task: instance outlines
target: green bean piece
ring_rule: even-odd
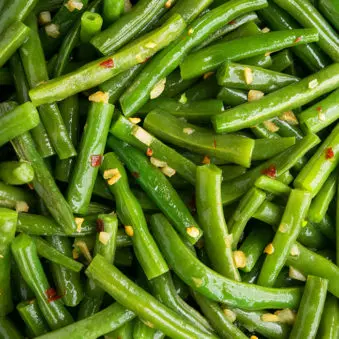
[[[32,165],[35,175],[33,182],[33,186],[37,194],[44,202],[47,208],[53,217],[66,233],[69,234],[75,231],[76,227],[72,212],[69,206],[60,191],[50,173],[45,163],[37,151],[31,137],[27,132],[12,140],[12,144],[18,156],[21,160],[29,162]]]
[[[34,177],[34,171],[32,167],[29,163],[25,162],[9,161],[4,162],[0,162],[0,179],[6,183],[12,185],[22,185],[26,183],[30,183]]]
[[[233,62],[260,55],[270,52],[274,52],[279,51],[285,48],[316,41],[318,40],[318,35],[316,29],[294,29],[296,30],[288,31],[272,32],[264,34],[260,34],[253,36],[241,38],[229,41],[219,42],[187,56],[180,65],[181,75],[183,79],[190,79],[214,70],[225,61],[229,60]],[[295,39],[300,38],[302,39],[300,41]]]
[[[102,102],[93,102],[90,107],[87,118],[86,124],[79,148],[79,153],[74,165],[74,169],[70,181],[68,188],[67,197],[68,202],[73,211],[73,212],[83,214],[87,212],[91,197],[95,180],[97,176],[102,159],[108,133],[110,124],[113,114],[114,106],[110,104],[106,104]]]
[[[316,28],[319,34],[319,39],[318,44],[321,49],[330,56],[333,61],[339,62],[339,36],[332,27],[321,15],[313,5],[308,2],[309,1],[305,2],[301,0],[288,0],[284,1],[278,0],[273,1],[282,8],[290,13],[299,23],[305,27]]]
[[[94,87],[102,83],[116,75],[134,66],[143,62],[177,38],[184,28],[186,24],[180,16],[176,15],[171,18],[162,26],[149,34],[126,46],[118,52],[113,55],[99,59],[81,67],[75,71],[46,82],[35,88],[30,91],[30,97],[35,105],[39,105],[53,102],[65,99],[69,96]],[[156,44],[153,48],[144,48],[148,43]]]
[[[114,153],[106,153],[100,170],[106,180],[110,190],[114,194],[116,202],[116,208],[120,219],[124,225],[126,233],[132,238],[133,246],[135,254],[145,273],[148,279],[152,279],[168,271],[168,267],[163,258],[154,240],[148,230],[147,224],[141,207],[136,198],[130,190],[126,172],[123,166]]]
[[[60,102],[59,106],[61,115],[65,124],[68,134],[74,147],[77,147],[78,143],[79,114],[79,110],[78,95],[73,95]],[[54,175],[57,180],[65,182],[68,182],[74,165],[75,157],[70,158],[61,160],[60,159],[56,159]]]
[[[281,30],[291,30],[300,28],[300,25],[290,15],[278,6],[272,1],[269,1],[269,6],[259,11],[259,15],[263,20],[271,29],[280,31]],[[292,47],[291,49],[294,54],[303,61],[303,62],[312,72],[316,72],[330,64],[330,59],[320,48],[316,43],[307,43],[309,44],[300,45]]]
[[[262,91],[266,93],[272,92],[278,89],[297,82],[300,80],[297,77],[286,74],[273,71],[258,67],[228,62],[219,68],[217,74],[218,84],[222,86],[226,86],[237,89],[249,90],[253,89]]]
[[[32,10],[35,6],[39,0],[16,0],[6,4],[6,8],[1,9],[0,24],[0,33],[4,32],[10,25],[16,22],[23,21]]]
[[[212,164],[197,167],[196,180],[196,203],[199,222],[204,232],[205,246],[207,254],[211,261],[212,267],[214,270],[224,276],[234,280],[240,281],[240,276],[233,259],[232,246],[234,243],[234,238],[229,234],[222,207],[221,196],[222,171],[216,166]]]
[[[301,244],[297,242],[292,246],[292,250],[287,258],[286,265],[294,267],[296,269],[306,276],[311,275],[315,275],[323,278],[328,280],[328,290],[334,295],[338,298],[339,292],[339,288],[337,282],[339,275],[339,268],[334,264],[330,261],[325,258],[321,255],[314,252],[301,245]]]
[[[285,196],[285,197],[289,195],[291,191],[291,188],[287,185],[280,181],[273,178],[271,178],[265,175],[261,175],[254,183],[256,187],[265,191],[269,193],[271,193],[278,196]]]
[[[264,286],[273,286],[279,273],[284,265],[289,252],[292,246],[298,237],[306,217],[311,201],[311,193],[295,189],[291,191],[284,213],[277,231],[272,242],[265,250],[267,255],[259,276],[258,284]]]
[[[285,117],[286,111],[284,115],[284,112],[280,117],[276,117],[270,120],[272,122],[280,129],[276,132],[282,137],[295,137],[297,141],[298,140],[301,140],[304,136],[304,135],[297,125],[298,123],[299,117],[299,115],[297,121],[293,116],[290,118],[289,116],[289,112],[287,112],[287,118]],[[292,119],[290,123],[289,120]]]
[[[265,248],[273,238],[273,232],[269,227],[264,224],[258,226],[256,225],[252,228],[250,232],[244,240],[239,249],[245,256],[246,260],[245,261],[245,267],[239,267],[242,271],[246,272],[250,272],[257,263]]]
[[[228,226],[230,230],[230,234],[232,235],[232,249],[236,249],[240,240],[244,230],[247,224],[250,219],[266,198],[266,194],[262,191],[256,188],[252,188],[243,196],[234,212],[228,221]]]
[[[208,35],[213,33],[227,23],[236,17],[256,9],[264,8],[268,3],[264,0],[251,1],[237,0],[232,0],[210,11],[204,15],[196,19],[182,34],[177,41],[153,58],[146,66],[140,75],[136,78],[134,82],[120,99],[120,102],[124,115],[129,116],[134,114],[147,102],[149,98],[153,99],[152,89],[165,79],[165,77],[177,68],[185,55],[193,48],[199,45]]]
[[[249,168],[255,140],[238,135],[218,135],[213,133],[209,130],[185,122],[165,112],[154,110],[148,114],[144,121],[144,128],[157,137],[170,143],[204,155],[213,156],[241,165]]]
[[[271,139],[254,139],[255,143],[252,156],[252,160],[267,160],[284,151],[295,144],[297,138],[293,137],[285,137],[287,138]]]
[[[55,248],[53,246],[43,239],[39,237],[37,237],[31,236],[34,241],[37,249],[38,255],[45,258],[54,263],[62,266],[68,269],[69,270],[76,272],[80,272],[83,267],[83,264],[72,259]]]
[[[116,250],[116,241],[118,225],[117,215],[111,214],[99,214],[97,222],[100,233],[96,236],[96,240],[94,250],[94,255],[99,254],[103,256],[108,262],[113,264]],[[89,279],[86,283],[85,290],[85,296],[79,307],[78,316],[78,320],[84,319],[100,311],[100,309],[103,302],[105,292],[93,280]]]
[[[132,241],[130,237],[126,234],[124,230],[120,229],[117,230],[117,235],[116,244],[117,248],[122,248],[132,246]]]
[[[259,259],[250,272],[245,272],[241,271],[241,278],[242,282],[253,284],[255,284],[260,273],[260,270],[264,261],[264,255],[261,255]]]
[[[120,97],[132,82],[135,78],[145,66],[144,64],[138,64],[122,72],[110,79],[104,82],[99,85],[100,90],[109,94],[109,102],[113,104],[117,102]]]
[[[222,87],[217,95],[217,98],[223,101],[225,105],[233,107],[241,104],[247,102],[248,98],[247,92],[242,90],[234,89],[235,88]]]
[[[82,339],[88,337],[93,338],[97,338],[116,329],[135,318],[135,314],[131,311],[117,303],[114,303],[101,311],[85,319],[75,322],[74,323],[54,331],[45,334],[39,337],[39,339],[65,339],[69,338],[76,339]]]
[[[156,205],[172,222],[175,226],[178,232],[189,242],[193,244],[196,243],[203,233],[179,195],[159,169],[152,165],[146,157],[137,150],[127,144],[120,141],[111,136],[108,138],[108,144],[125,164],[129,170],[134,176],[142,188]],[[154,191],[155,186],[161,187],[161,190]]]
[[[56,287],[58,295],[62,297],[63,302],[66,306],[73,307],[77,306],[84,297],[84,293],[80,278],[80,273],[69,269],[64,266],[52,261],[50,263],[50,268]],[[54,248],[61,253],[69,258],[73,257],[72,256],[72,246],[71,241],[68,237],[53,236],[47,238],[47,242]]]
[[[307,279],[305,289],[300,304],[294,325],[290,334],[290,338],[309,338],[311,339],[316,337],[316,336],[324,306],[327,292],[327,287],[328,283],[326,279],[310,275]]]
[[[11,290],[11,281],[10,277],[11,267],[11,256],[10,245],[15,236],[18,214],[17,212],[4,208],[0,208],[0,229],[1,233],[0,244],[0,250],[1,258],[0,265],[0,284],[1,288],[0,299],[0,316],[4,316],[12,311],[13,307],[12,297]]]
[[[337,338],[339,322],[339,308],[337,299],[335,297],[328,293],[326,299],[319,328],[317,334],[317,338],[324,339],[335,339]]]
[[[4,67],[0,69],[0,85],[3,86],[9,86],[13,85],[13,79],[12,75],[9,70],[9,69]]]
[[[22,22],[18,21],[9,26],[4,32],[0,34],[0,67],[2,67],[16,50],[20,47],[25,40],[29,34],[30,29],[25,25]]]
[[[39,13],[43,11],[53,11],[57,9],[62,5],[63,1],[64,0],[38,0],[38,2],[36,6],[34,7],[34,11],[35,13]]]
[[[301,293],[300,289],[296,288],[282,289],[267,288],[234,281],[220,275],[200,262],[181,240],[167,220],[162,214],[156,214],[151,216],[151,229],[168,263],[177,275],[187,284],[196,291],[212,300],[230,305],[236,307],[245,308],[249,310],[258,310],[268,308],[275,308],[296,307],[300,301]]]
[[[337,29],[338,32],[339,28],[339,10],[338,3],[337,3],[333,0],[318,0],[318,4],[317,5],[319,10],[321,14],[323,14],[326,19]]]
[[[216,302],[212,301],[200,294],[195,291],[191,291],[195,300],[198,304],[206,318],[210,321],[213,327],[221,338],[230,339],[245,339],[248,337],[244,333],[228,320],[226,316],[220,306]]]
[[[2,338],[7,339],[22,339],[23,337],[15,325],[16,324],[13,324],[11,320],[10,320],[6,317],[0,317],[0,334]]]
[[[137,319],[134,325],[133,334],[133,339],[160,339],[165,337],[165,335],[160,331],[150,327],[144,323],[144,322],[139,319]]]
[[[147,133],[144,129],[134,124],[124,117],[125,116],[120,115],[111,126],[110,133],[121,140],[126,142],[144,152],[147,153],[149,147],[151,150],[151,156],[166,162],[168,166],[172,168],[180,174],[184,179],[193,184],[195,183],[196,167],[191,161],[182,156],[182,155],[153,136],[150,144],[146,145],[136,137],[140,133]]]
[[[129,248],[121,248],[116,251],[115,259],[113,264],[119,267],[131,267],[134,259],[134,256],[132,250]]]
[[[238,165],[220,165],[222,166],[218,166],[222,171],[222,180],[225,181],[231,180],[245,173],[246,172],[246,168],[243,167]]]
[[[154,296],[162,303],[171,309],[179,314],[202,331],[207,333],[211,333],[213,331],[210,325],[207,321],[202,315],[189,305],[181,298],[177,292],[170,271],[156,278],[149,280],[149,283],[152,294]]]
[[[314,74],[303,79],[296,84],[292,84],[265,96],[261,100],[249,102],[230,109],[219,115],[211,118],[215,129],[218,133],[227,132],[233,132],[243,128],[250,127],[280,114],[287,110],[291,110],[307,103],[337,88],[339,75],[339,64],[334,64]],[[241,112],[241,120],[239,117],[239,112]],[[283,96],[285,100],[280,100]]]
[[[36,299],[32,299],[34,300],[24,301],[19,303],[16,307],[17,310],[23,320],[29,331],[35,337],[42,335],[50,331],[49,330],[48,326],[40,310]]]
[[[156,299],[130,280],[115,267],[111,265],[100,255],[96,255],[86,271],[87,275],[101,286],[105,290],[119,302],[124,304],[141,318],[153,327],[157,328],[167,335],[178,338],[190,338],[195,339],[202,338],[217,338],[214,335],[203,332],[192,325],[186,320],[170,309],[162,304]]]
[[[266,337],[274,339],[287,339],[289,335],[290,330],[290,326],[286,324],[279,322],[270,322],[262,320],[262,315],[266,313],[265,311],[248,311],[243,309],[235,308],[231,308],[230,310],[235,313],[237,321],[250,332],[254,331]]]
[[[303,168],[300,172],[296,178],[293,185],[297,188],[308,190],[314,196],[318,193],[323,186],[326,181],[337,165],[339,160],[339,125],[337,125],[332,131]]]
[[[270,69],[277,72],[281,72],[285,70],[293,64],[293,56],[292,56],[290,51],[286,49],[278,53],[271,55],[272,61],[272,65],[268,68]]]
[[[308,215],[308,219],[312,222],[316,223],[320,223],[324,218],[329,206],[331,202],[334,198],[336,193],[337,185],[337,178],[338,172],[334,170],[328,178],[318,193],[312,201],[309,211]]]
[[[4,202],[7,201],[11,203],[13,203],[13,207],[10,207],[15,209],[17,207],[23,202],[27,205],[28,208],[33,207],[36,205],[36,197],[30,192],[21,188],[10,185],[8,185],[2,182],[0,182],[0,201]]]
[[[0,147],[12,139],[30,130],[38,125],[40,120],[39,115],[36,109],[31,102],[27,102],[11,110],[0,118]]]
[[[82,14],[81,19],[80,38],[83,43],[85,43],[89,42],[94,35],[101,31],[101,28],[103,23],[103,19],[100,14],[86,11]],[[106,2],[105,0],[104,4],[104,8],[105,8]]]
[[[55,329],[65,326],[73,322],[73,320],[71,316],[63,305],[61,300],[56,300],[55,290],[54,292],[49,288],[49,284],[40,262],[34,242],[27,234],[21,234],[16,237],[12,243],[12,252],[20,271],[26,282],[33,291],[37,299],[38,305],[46,320],[50,328]]]
[[[186,90],[186,91],[179,100],[185,99],[185,95],[189,104],[194,104],[195,101],[200,101],[208,99],[214,99],[220,89],[220,87],[217,82],[217,80],[215,74],[211,74],[212,72],[211,73],[206,75],[203,79],[196,84],[190,88]],[[190,80],[182,80],[184,81],[188,81],[193,79],[188,79]],[[152,100],[151,102],[155,101],[156,100]],[[197,78],[192,78],[195,79]]]
[[[124,0],[104,0],[103,3],[103,18],[106,26],[107,25],[111,24],[114,22],[124,13]]]
[[[23,301],[31,300],[35,297],[32,291],[29,287],[24,279],[21,274],[14,258],[12,256],[11,265],[11,286],[14,292],[13,297],[13,301],[17,303]]]
[[[104,336],[108,339],[133,339],[133,332],[135,321],[134,319],[133,319],[124,324],[114,331],[107,334]]]
[[[278,177],[286,172],[294,166],[300,158],[304,156],[307,152],[320,142],[320,140],[315,134],[309,134],[299,141],[293,146],[273,158],[258,166],[248,171],[244,174],[236,178],[233,181],[222,183],[222,198],[223,204],[229,204],[237,199],[249,190],[257,179],[263,174],[268,174],[272,177]]]

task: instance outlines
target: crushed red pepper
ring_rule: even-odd
[[[323,107],[319,106],[315,109],[319,112],[322,112],[322,108]]]
[[[326,149],[325,152],[325,157],[326,159],[330,159],[334,157],[334,152],[332,148],[333,147],[330,147]]]
[[[236,20],[233,20],[229,22],[228,25],[232,25],[236,24]]]
[[[300,36],[296,38],[294,42],[297,43],[299,43],[302,39],[302,37]]]
[[[110,58],[100,63],[100,67],[101,66],[105,68],[113,68],[114,66],[114,62],[112,58]]]
[[[57,295],[56,290],[54,288],[50,288],[45,291],[45,292],[47,296],[49,304],[51,302],[59,299],[63,297]]]
[[[277,174],[277,171],[275,166],[274,165],[270,165],[268,168],[264,169],[263,169],[261,173],[268,176],[272,178],[275,178]]]
[[[103,159],[102,155],[91,155],[91,166],[94,167],[98,167],[100,166],[102,162],[102,157]]]
[[[97,219],[96,222],[96,229],[97,233],[104,232],[104,223],[102,219]]]
[[[151,148],[147,148],[146,155],[150,157],[153,155],[153,150]]]

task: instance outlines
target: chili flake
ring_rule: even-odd
[[[99,218],[99,219],[96,220],[96,229],[97,233],[103,232],[104,230],[104,224],[103,220]]]
[[[266,175],[272,178],[275,178],[277,174],[277,171],[275,166],[274,165],[270,165],[269,167],[263,170],[262,169],[262,174]]]
[[[294,43],[299,43],[302,39],[302,37],[300,36],[295,39]]]
[[[100,67],[101,66],[105,68],[113,68],[114,66],[114,62],[112,58],[110,58],[100,63]]]
[[[333,147],[330,147],[326,149],[325,152],[325,157],[326,159],[330,159],[334,157],[334,152],[332,148]]]
[[[92,167],[96,167],[100,166],[102,162],[102,157],[103,159],[102,155],[91,155],[91,165]]]

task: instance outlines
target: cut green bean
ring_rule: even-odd
[[[337,338],[339,323],[339,308],[338,301],[335,297],[328,293],[327,295],[321,320],[317,335],[321,339],[335,339]]]
[[[290,51],[286,49],[287,50],[284,50],[271,56],[272,60],[272,65],[268,68],[270,69],[277,72],[281,72],[285,70],[286,68],[290,67],[293,63],[293,58]]]
[[[110,24],[117,20],[124,12],[124,7],[125,1],[123,0],[104,0],[103,3],[103,15],[104,21],[106,25]]]
[[[87,11],[82,14],[81,19],[80,38],[83,43],[89,42],[94,35],[101,31],[102,23],[103,25],[103,20],[100,14],[88,12]],[[107,1],[104,1],[105,6]]]
[[[286,138],[270,139],[271,138],[263,139],[254,139],[255,143],[252,156],[252,160],[266,160],[271,158],[284,151],[295,144],[296,140],[295,137],[284,137]]]
[[[246,102],[247,102],[248,98],[247,92],[242,90],[225,87],[222,87],[217,96],[217,98],[221,100],[228,106],[234,107]]]
[[[148,326],[144,322],[139,319],[135,321],[133,332],[133,339],[161,339],[165,337],[165,335],[160,331]]]
[[[278,196],[287,196],[291,193],[291,188],[287,185],[280,181],[273,178],[271,178],[265,175],[261,175],[254,183],[256,187],[265,191],[269,193],[271,193]]]
[[[134,319],[127,322],[114,331],[107,334],[104,336],[108,339],[133,339],[133,332],[135,321]]]
[[[338,3],[334,0],[318,0],[318,8],[319,10],[324,16],[337,30],[338,32],[339,28],[339,10]]]
[[[7,339],[22,339],[23,337],[19,331],[18,330],[14,323],[6,317],[0,317],[0,334],[2,338]]]
[[[12,185],[22,185],[26,183],[30,183],[34,177],[34,171],[32,167],[29,163],[26,162],[8,161],[6,162],[0,162],[0,179],[6,183]]]

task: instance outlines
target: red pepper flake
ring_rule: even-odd
[[[55,296],[54,296],[50,298],[48,298],[48,301],[49,303],[57,300],[62,298],[62,297],[57,295]]]
[[[105,68],[113,68],[114,66],[114,62],[112,58],[110,58],[100,63],[100,67],[101,66]]]
[[[325,157],[326,159],[330,159],[334,157],[334,152],[332,148],[333,147],[330,147],[326,149],[325,152]]]
[[[320,113],[322,112],[322,107],[320,106],[315,109]]]
[[[270,165],[268,168],[264,169],[263,169],[261,173],[268,176],[272,178],[275,178],[277,174],[277,171],[275,166],[274,165]]]
[[[91,165],[92,167],[96,167],[100,166],[102,162],[102,157],[103,159],[102,155],[92,155],[91,158]]]
[[[45,292],[48,298],[50,298],[56,296],[56,294],[57,294],[55,289],[54,288],[50,288],[45,291]]]
[[[153,155],[153,150],[151,148],[147,148],[146,155],[150,157]]]
[[[196,197],[194,192],[192,195],[192,196],[191,200],[188,202],[188,206],[190,209],[192,214],[195,214],[196,212]]]
[[[97,219],[96,222],[96,229],[97,233],[104,232],[104,223],[102,219]]]
[[[236,24],[236,20],[233,20],[229,22],[228,25],[232,25]]]
[[[213,143],[215,149],[217,146],[216,140],[215,137]]]
[[[131,173],[134,178],[139,178],[139,176],[140,176],[138,172],[133,172]]]
[[[34,190],[34,187],[32,183],[29,183],[27,184],[30,190]]]
[[[302,39],[302,37],[300,36],[295,39],[294,43],[299,43]]]

